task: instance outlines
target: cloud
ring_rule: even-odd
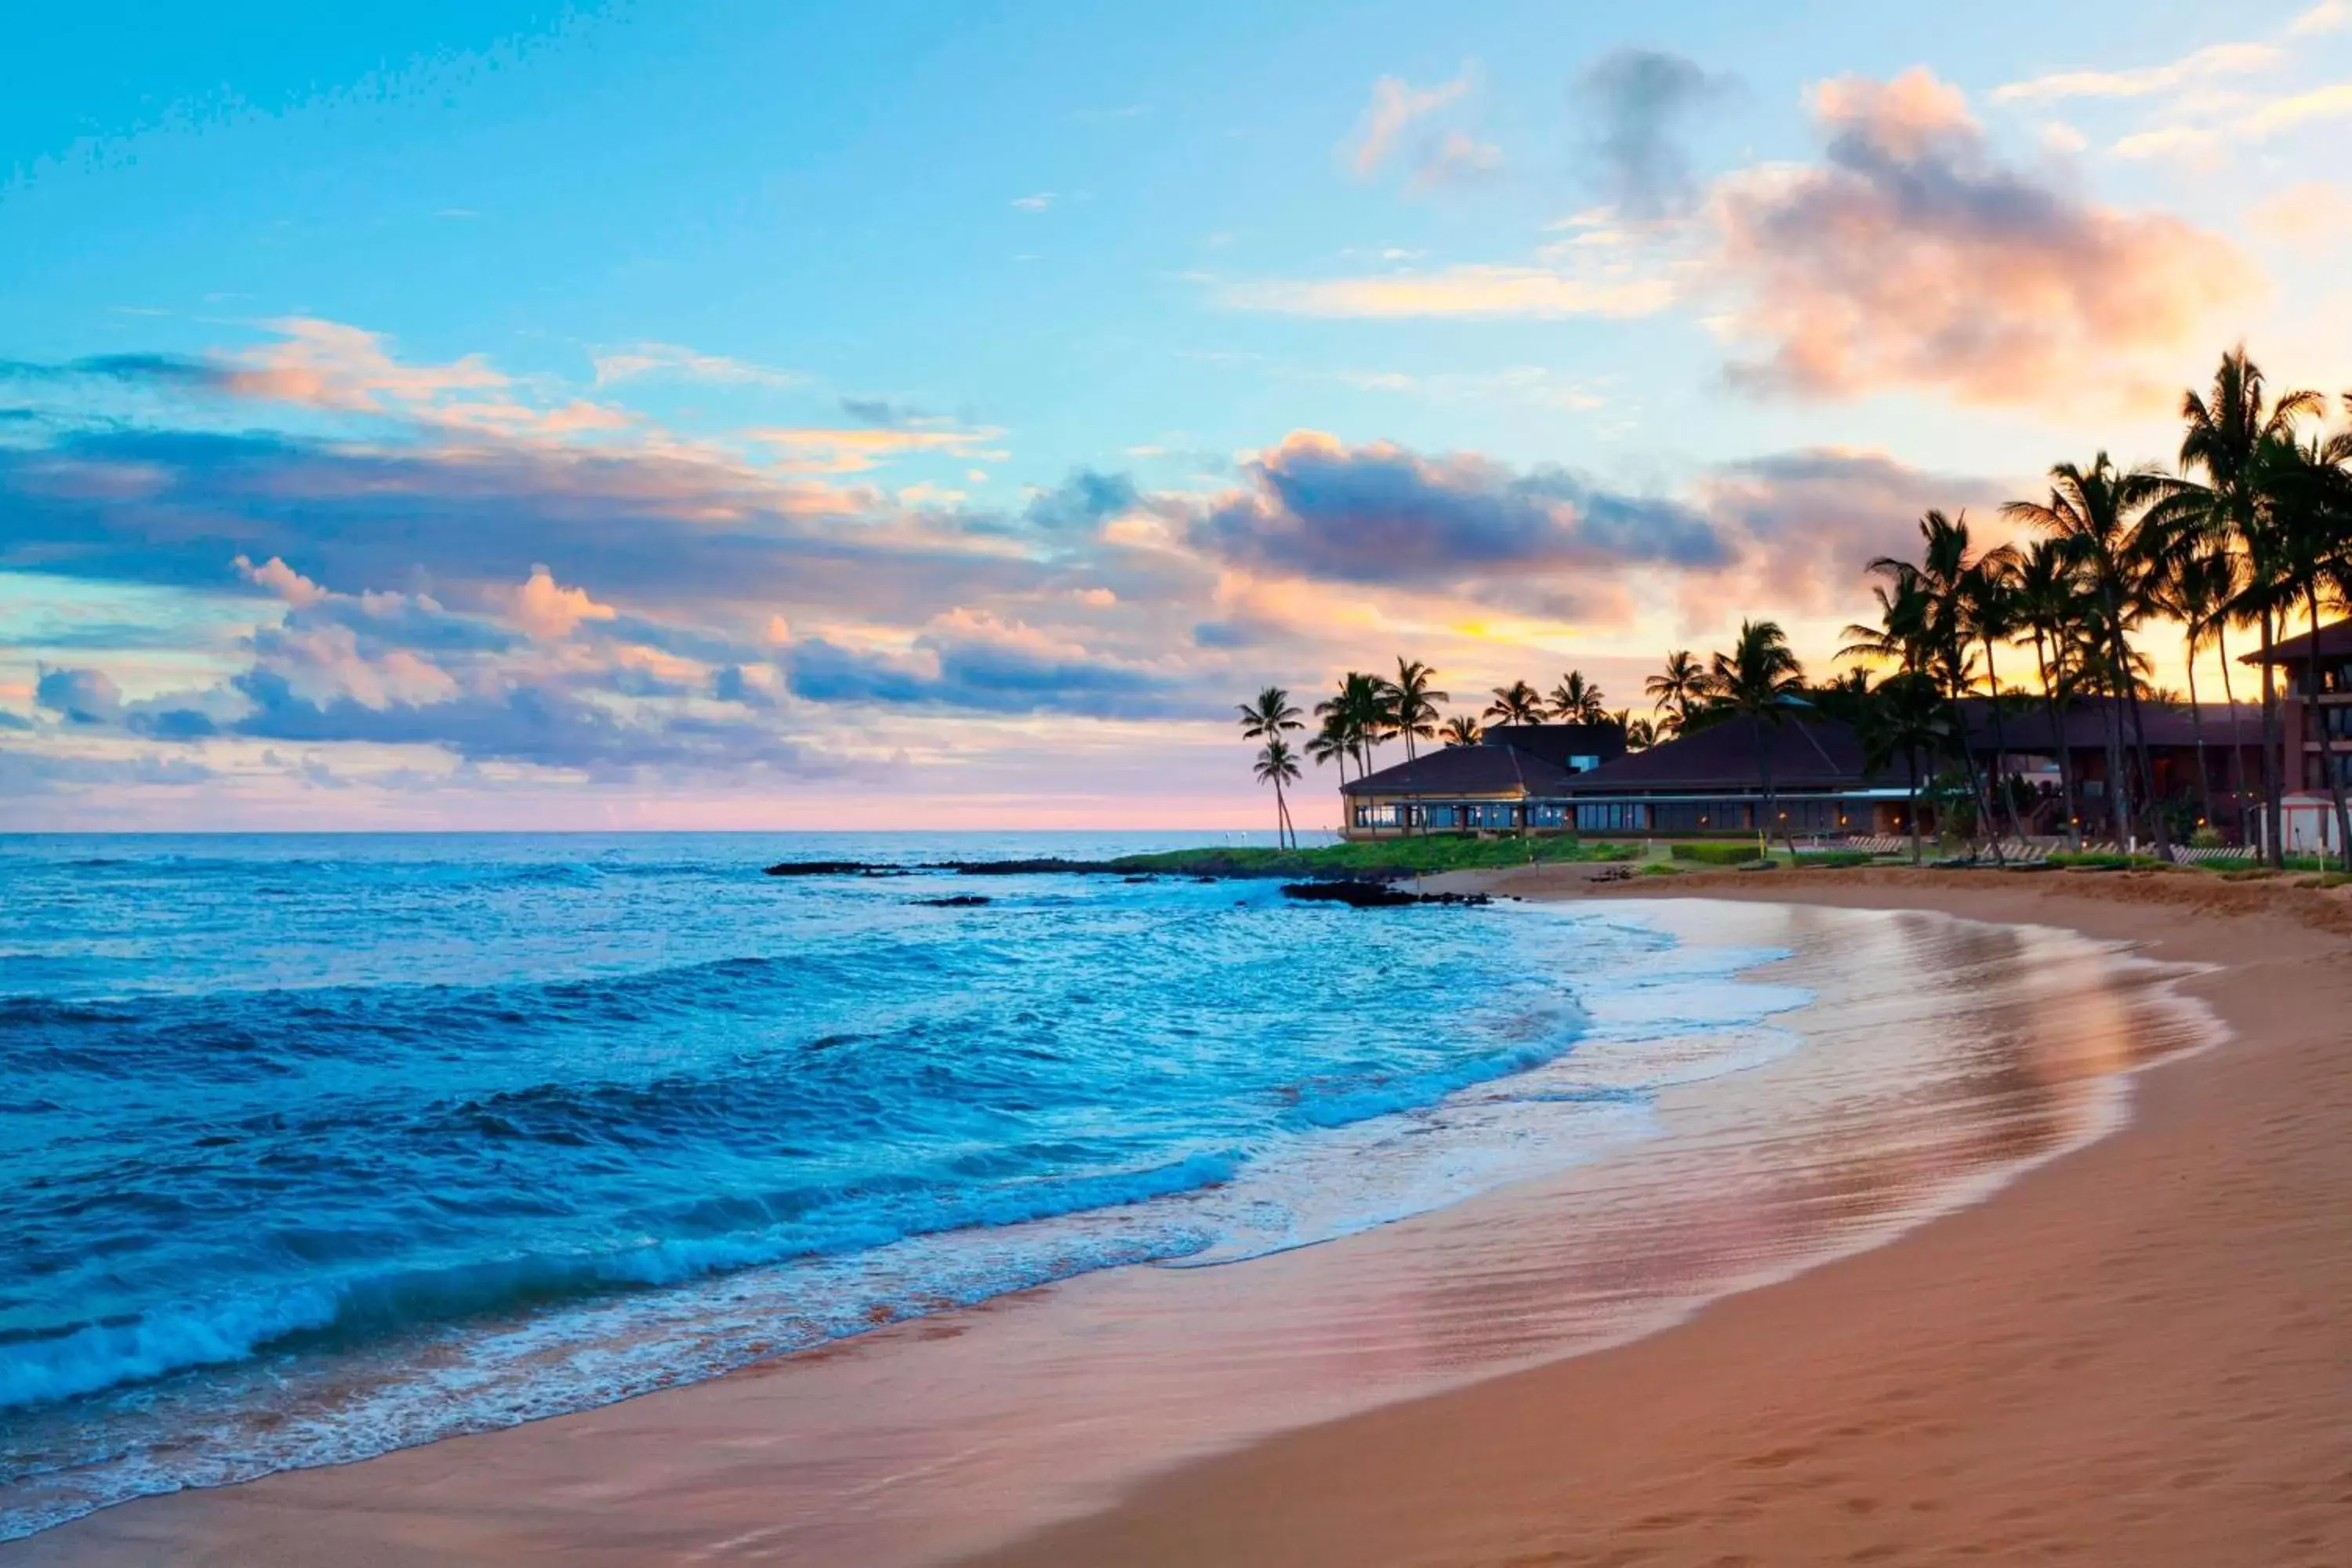
[[[1054,711],[1098,718],[1131,719],[1222,716],[1222,705],[1186,692],[1177,679],[1104,657],[1082,645],[981,613],[958,608],[937,618],[902,652],[855,648],[816,637],[793,647],[787,665],[787,685],[795,697],[820,704],[859,704],[1012,714]]]
[[[1048,191],[1035,193],[1013,199],[1010,205],[1017,210],[1033,213],[1041,213],[1049,209],[1057,198],[1055,193]]]
[[[785,385],[803,379],[794,373],[776,370],[726,356],[700,353],[680,345],[652,342],[642,342],[593,356],[595,384],[605,385],[647,378],[672,378],[726,384]]]
[[[1416,89],[1401,78],[1383,76],[1375,81],[1370,100],[1354,134],[1341,151],[1356,177],[1369,179],[1391,155],[1407,129],[1413,123],[1461,99],[1474,85],[1473,70],[1467,65],[1454,79],[1429,89]]]
[[[2255,232],[2270,238],[2292,244],[2305,244],[2352,230],[2352,199],[2338,186],[2316,181],[2305,181],[2291,185],[2262,200],[2249,210],[2248,224]]]
[[[850,428],[801,427],[756,428],[744,433],[747,439],[783,449],[782,466],[791,472],[836,474],[866,471],[887,460],[912,454],[934,453],[966,457],[1004,434],[997,428],[971,429],[880,427]]]
[[[2216,164],[2231,148],[2257,144],[2310,125],[2352,117],[2352,83],[2335,83],[2294,95],[2273,97],[2232,113],[2209,113],[2188,121],[2161,125],[2120,138],[2112,148],[2116,156],[2130,159],[2171,158],[2200,165]]]
[[[1683,216],[1694,205],[1697,189],[1677,132],[1696,112],[1726,93],[1729,84],[1681,56],[1648,49],[1619,48],[1597,59],[1577,78],[1570,100],[1584,126],[1585,153],[1598,187],[1615,210],[1635,222]]]
[[[266,323],[278,341],[237,352],[197,357],[148,353],[107,354],[54,363],[0,362],[0,380],[40,382],[61,386],[97,381],[151,392],[277,403],[329,414],[512,437],[564,439],[588,433],[620,431],[636,423],[630,415],[609,405],[551,392],[548,384],[509,376],[475,353],[441,364],[407,363],[395,357],[384,334],[315,317],[290,317]]]
[[[1500,149],[1457,128],[1433,142],[1418,160],[1407,188],[1415,195],[1466,187],[1486,182],[1495,176],[1504,165]]]
[[[1190,534],[1194,546],[1223,559],[1261,570],[1346,582],[1443,587],[1514,574],[1606,571],[1632,563],[1709,567],[1728,559],[1726,546],[1702,516],[1675,502],[1609,493],[1556,468],[1519,473],[1475,454],[1426,458],[1388,443],[1351,447],[1318,432],[1297,432],[1245,467],[1246,487],[1214,502],[1195,521]]]
[[[1503,319],[1631,318],[1654,314],[1675,300],[1674,283],[1663,278],[1612,277],[1585,278],[1554,268],[1521,266],[1465,265],[1425,273],[1410,272],[1307,280],[1265,280],[1232,284],[1221,290],[1220,302],[1232,309],[1318,317],[1402,318],[1438,317]]]
[[[280,342],[244,353],[226,377],[227,388],[240,395],[342,411],[375,413],[446,409],[455,394],[505,392],[510,381],[478,353],[439,365],[406,363],[393,358],[383,334],[322,319],[294,317],[268,323],[283,335]]]
[[[38,674],[35,692],[36,706],[62,714],[70,722],[80,724],[100,724],[112,721],[119,714],[122,705],[121,690],[113,680],[97,669],[73,668],[43,668]]]
[[[80,794],[95,787],[131,785],[190,786],[210,783],[217,777],[215,771],[189,759],[145,753],[131,757],[93,756],[37,752],[24,747],[0,748],[0,798],[47,795],[69,787]]]
[[[2054,73],[1998,87],[1991,95],[1996,101],[2043,103],[2074,98],[2129,99],[2172,92],[2218,78],[2263,71],[2278,64],[2284,57],[2277,47],[2263,43],[2239,42],[2210,46],[2168,64],[2116,71],[2082,70]]]
[[[2258,280],[2251,266],[2225,241],[2166,215],[2127,213],[2093,205],[1996,162],[1958,90],[1917,69],[1886,83],[1851,76],[1822,83],[1812,95],[1815,120],[1828,147],[1823,164],[1753,169],[1718,183],[1712,202],[1717,235],[1717,277],[1734,297],[1726,324],[1730,337],[1763,352],[1731,367],[1736,385],[1814,396],[1848,396],[1889,387],[1926,387],[1979,404],[2050,402],[2134,387],[2127,367],[2194,341],[2217,311],[2249,296]]]
[[[2305,37],[2319,35],[2352,26],[2352,5],[2344,0],[2322,0],[2322,2],[2299,15],[2288,28],[2291,36]]]
[[[49,363],[18,361],[0,361],[0,379],[47,382],[100,381],[177,390],[226,391],[231,385],[230,373],[207,361],[179,355],[148,353],[134,353],[88,356],[65,362]]]
[[[535,563],[530,577],[511,594],[505,605],[508,619],[532,637],[551,640],[567,637],[584,621],[612,621],[618,614],[612,605],[596,603],[582,587],[559,587],[547,566]]]
[[[571,451],[525,444],[407,448],[286,435],[107,429],[71,433],[39,447],[0,447],[0,567],[216,588],[235,557],[289,559],[320,583],[363,584],[485,604],[547,563],[570,579],[627,584],[631,609],[759,602],[761,615],[850,604],[885,614],[1035,582],[1044,573],[1002,547],[896,515],[877,500],[690,454]]]
[[[1977,530],[2000,530],[1996,508],[2010,492],[1999,480],[1916,469],[1883,452],[1819,447],[1774,454],[1720,465],[1697,480],[1692,502],[1733,544],[1734,563],[1727,574],[1748,601],[1773,603],[1814,614],[1858,602],[1863,563],[1882,554],[1907,554],[1916,542],[1916,520],[1931,507],[1954,513],[1974,507]]]
[[[468,760],[521,763],[618,777],[667,770],[804,771],[820,763],[805,745],[746,721],[711,721],[678,713],[643,722],[556,686],[519,686],[496,693],[456,693],[442,700],[391,700],[377,706],[347,695],[319,700],[304,695],[278,671],[257,668],[236,681],[254,710],[234,728],[244,736],[310,744],[352,742],[443,748]]]
[[[240,554],[233,558],[232,564],[247,580],[270,592],[299,608],[317,604],[327,596],[327,591],[287,564],[280,557],[274,555],[257,567],[247,556]]]
[[[864,425],[892,429],[942,423],[939,418],[913,406],[889,398],[844,395],[837,399],[838,405],[845,415]]]
[[[1106,474],[1086,468],[1076,468],[1055,489],[1036,493],[1024,510],[1024,518],[1031,526],[1054,533],[1087,532],[1112,518],[1138,508],[1144,500],[1128,476]]]

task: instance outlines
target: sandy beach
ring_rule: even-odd
[[[2330,1564],[2352,1561],[2352,1261],[2344,1224],[2352,1174],[2352,907],[2314,892],[2200,879],[1817,872],[1679,879],[1675,894],[1944,910],[1977,920],[2057,924],[2219,967],[2191,984],[2232,1026],[2232,1042],[2147,1076],[2129,1128],[1892,1246],[1721,1303],[1693,1323],[1621,1349],[1287,1436],[1155,1482],[1116,1511],[1046,1533],[985,1560],[993,1564],[1699,1564],[2065,1561],[2146,1564]],[[1501,891],[1582,891],[1581,874],[1534,872],[1495,879]]]
[[[1900,937],[1997,973],[2051,942],[2005,928],[2056,928],[2208,970],[2180,982],[2234,1037],[2131,1079],[2131,1125],[2103,1138],[2119,1068],[2192,1044],[2158,996],[2066,993],[2068,1006],[2102,1006],[2112,1060],[2054,1056],[2010,997],[1980,1014],[1917,976],[1850,1001],[1856,1020],[1762,1101],[1696,1089],[1676,1106],[1687,1160],[1760,1150],[1713,1194],[1690,1184],[1623,1186],[1603,1167],[1501,1192],[1357,1237],[1225,1269],[1116,1269],[624,1405],[217,1491],[145,1499],[0,1550],[27,1563],[583,1562],[984,1562],[993,1563],[1677,1563],[2020,1561],[2326,1563],[2352,1560],[2352,1268],[2343,1232],[2352,1129],[2350,906],[2334,895],[2197,876],[1873,872],[1725,873],[1599,888],[1565,867],[1492,876],[1493,889],[1524,898],[1691,899],[1812,907],[1797,977],[1825,984],[1838,942],[1887,927],[1840,922],[1834,909],[1934,910],[1991,926],[1917,926]],[[1838,1145],[1859,1063],[1891,1018],[1963,1023],[1937,1050],[1969,1064],[1935,1094],[1873,1106],[1869,1138]],[[2032,1166],[1996,1196],[1914,1228],[1920,1205],[1951,1208],[1971,1176]],[[1562,1354],[1637,1333],[1680,1295],[1709,1302],[1688,1321],[1590,1354]],[[1772,1128],[1808,1144],[1803,1159],[1775,1161]]]

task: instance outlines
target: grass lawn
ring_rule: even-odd
[[[1197,848],[1123,857],[1113,862],[1114,869],[1136,873],[1311,879],[1381,878],[1514,867],[1531,864],[1632,860],[1641,853],[1634,846],[1589,842],[1566,836],[1531,838],[1431,836],[1391,840],[1350,842],[1296,850],[1253,847]]]

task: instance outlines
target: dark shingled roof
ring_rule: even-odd
[[[1573,775],[1564,770],[1509,745],[1480,745],[1443,748],[1344,784],[1344,795],[1502,795],[1523,790],[1530,795],[1559,795]]]
[[[2314,657],[2314,633],[2306,632],[2297,637],[2278,640],[2266,647],[2241,656],[2240,662],[2253,665],[2306,660]],[[2319,626],[2316,636],[2317,653],[2320,657],[2338,658],[2352,658],[2352,620],[2340,620]]]
[[[1508,745],[1564,769],[1570,765],[1570,759],[1580,756],[1593,757],[1602,763],[1625,753],[1625,730],[1612,722],[1587,724],[1574,723],[1504,724],[1488,726],[1484,733],[1488,745]]]
[[[2200,721],[2208,748],[2227,748],[2232,732],[2232,709],[2228,703],[2200,703],[2193,720],[2186,703],[2175,708],[2143,700],[2140,716],[2147,742],[2153,747],[2189,747],[2196,744]],[[2009,752],[2048,752],[2053,751],[2052,723],[2042,705],[2036,700],[2031,707],[2011,706],[2002,717],[2001,740]],[[2107,744],[2107,710],[2112,698],[2078,698],[2069,704],[2063,717],[2063,731],[2069,750],[2096,750]],[[1972,752],[1988,752],[1996,749],[1990,703],[1977,698],[1966,704]],[[2258,746],[2261,742],[2260,705],[2242,703],[2234,710],[2241,745]],[[2128,717],[2125,721],[2125,744],[2132,743]]]
[[[1760,721],[1738,716],[1569,778],[1565,787],[1570,795],[1602,795],[1620,792],[1677,792],[1748,791],[1760,788],[1756,732]],[[1791,716],[1778,726],[1763,726],[1775,788],[1799,790],[1904,785],[1907,774],[1900,761],[1876,778],[1864,774],[1862,746],[1850,726],[1833,720]]]

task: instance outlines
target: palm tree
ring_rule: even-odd
[[[1410,661],[1399,657],[1397,679],[1385,686],[1390,726],[1405,741],[1408,762],[1415,756],[1413,740],[1434,738],[1439,717],[1437,705],[1450,700],[1446,692],[1433,689],[1433,670],[1419,661]]]
[[[1570,669],[1550,692],[1552,714],[1562,722],[1588,724],[1604,721],[1607,716],[1602,691],[1596,686],[1589,682],[1580,670]]]
[[[1318,704],[1315,711],[1334,732],[1345,753],[1355,756],[1360,777],[1370,773],[1373,748],[1389,736],[1385,684],[1378,677],[1358,671],[1349,671],[1342,677],[1336,696]]]
[[[2005,544],[1984,551],[1969,568],[1960,586],[1959,616],[1965,631],[1972,633],[1983,649],[1995,752],[1990,784],[2000,802],[2007,807],[2011,831],[2021,840],[2025,833],[2013,795],[2000,769],[2006,751],[2003,700],[1996,663],[1996,646],[2010,639],[2017,628],[2015,583],[2021,558],[2013,546]]]
[[[1523,679],[1515,681],[1509,686],[1492,689],[1495,700],[1486,710],[1482,717],[1503,724],[1529,725],[1541,723],[1545,716],[1543,699],[1534,688]]]
[[[2166,814],[2153,791],[2154,770],[2141,718],[2136,658],[2129,646],[2128,629],[2147,609],[2149,585],[2159,579],[2172,535],[2158,507],[2174,491],[2174,484],[2148,468],[2118,471],[2103,450],[2087,471],[2069,462],[2050,470],[2053,488],[2047,504],[2019,501],[2004,505],[2004,514],[2032,523],[2064,543],[2080,565],[2108,679],[2122,700],[2134,740],[2139,804],[2147,812],[2154,852],[2161,860],[2171,858]]]
[[[2074,553],[2054,540],[2035,540],[2021,556],[2013,587],[2017,626],[2030,637],[2034,649],[2045,714],[2058,755],[2065,832],[2071,847],[2080,849],[2080,828],[2067,720],[2077,677],[2071,652],[2079,639],[2082,595]]]
[[[1645,751],[1657,744],[1659,740],[1657,729],[1650,719],[1631,716],[1630,711],[1620,711],[1612,718],[1623,730],[1627,752]]]
[[[2168,488],[2161,514],[2166,527],[2240,556],[2253,598],[2247,617],[2258,622],[2265,647],[2276,640],[2276,605],[2262,587],[2281,576],[2272,521],[2262,489],[2257,457],[2265,443],[2282,437],[2291,439],[2295,420],[2322,412],[2324,401],[2313,391],[2292,391],[2266,407],[2265,378],[2241,345],[2222,356],[2207,395],[2186,392],[2180,407],[2185,428],[2179,458],[2182,478]],[[2280,718],[2273,666],[2261,666],[2264,814],[2268,856],[2273,868],[2284,865]],[[2193,471],[2202,474],[2201,483],[2187,477]]]
[[[1980,595],[1976,561],[1969,558],[1970,541],[1964,512],[1956,520],[1931,509],[1918,521],[1923,551],[1916,567],[1886,556],[1873,562],[1869,570],[1881,574],[1904,574],[1915,593],[1918,622],[1911,628],[1926,667],[1936,674],[1953,707],[1952,717],[1964,767],[1981,824],[1988,829],[1996,862],[2004,859],[1991,802],[1975,762],[1974,748],[1961,703],[1974,685],[1975,607]]]
[[[1347,726],[1337,713],[1324,710],[1334,707],[1330,702],[1318,704],[1318,711],[1322,714],[1322,721],[1315,733],[1307,739],[1305,748],[1306,755],[1318,764],[1337,763],[1343,789],[1348,781],[1346,763],[1353,749]]]
[[[1456,715],[1446,720],[1439,731],[1439,737],[1445,747],[1452,749],[1478,746],[1484,743],[1485,733],[1477,719],[1467,715]]]
[[[1780,626],[1772,621],[1743,621],[1732,652],[1714,654],[1708,677],[1707,695],[1728,713],[1750,720],[1755,756],[1763,795],[1764,821],[1759,825],[1761,838],[1778,816],[1767,731],[1776,732],[1794,704],[1801,702],[1805,675]]]
[[[2216,625],[2224,617],[2231,595],[2231,563],[2227,555],[2207,549],[2173,552],[2160,579],[2150,586],[2149,605],[2157,613],[2183,626],[2188,700],[2197,765],[2200,820],[2210,824],[2214,818],[2207,750],[2197,691],[2196,665],[2201,646],[2211,640]]]
[[[1654,700],[1653,712],[1663,716],[1659,726],[1669,734],[1681,731],[1696,706],[1706,699],[1706,670],[1689,650],[1673,650],[1668,653],[1663,673],[1647,678],[1643,693]]]
[[[1237,705],[1244,738],[1251,740],[1276,739],[1287,732],[1304,729],[1302,713],[1290,700],[1286,689],[1276,685],[1263,689],[1256,700]]]
[[[1276,685],[1264,688],[1255,701],[1237,704],[1244,738],[1266,742],[1259,755],[1257,775],[1262,783],[1272,776],[1277,792],[1278,841],[1286,836],[1294,839],[1282,788],[1284,777],[1294,780],[1300,776],[1284,733],[1304,729],[1301,711],[1292,704],[1286,689]],[[1288,772],[1269,773],[1268,767],[1276,766]]]
[[[1294,755],[1286,740],[1276,735],[1266,741],[1256,759],[1255,773],[1259,782],[1272,784],[1277,795],[1278,839],[1291,848],[1297,848],[1296,835],[1286,808],[1285,784],[1297,782],[1300,775]]]
[[[1906,821],[1913,865],[1920,864],[1922,856],[1918,796],[1924,760],[1933,757],[1944,749],[1952,735],[1946,701],[1934,678],[1922,670],[1903,670],[1876,685],[1856,729],[1863,746],[1865,772],[1876,776],[1899,756],[1906,767]]]

